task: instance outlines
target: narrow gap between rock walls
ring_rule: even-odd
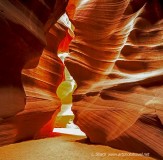
[[[76,135],[85,136],[85,134],[80,130],[78,126],[77,126],[73,123],[74,115],[71,109],[72,105],[72,95],[75,90],[77,87],[77,85],[75,81],[71,75],[70,74],[68,70],[65,65],[64,72],[64,79],[58,87],[56,93],[57,95],[60,99],[62,104],[61,109],[56,118],[55,125],[55,129],[54,127],[53,132],[65,134]],[[65,57],[66,58],[69,54],[69,44],[74,36],[73,29],[74,28],[65,12],[64,16],[63,14],[57,22],[65,26],[67,29],[65,38],[62,40],[58,48],[58,56],[64,64]]]

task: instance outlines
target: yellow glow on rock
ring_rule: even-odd
[[[67,68],[65,66],[64,73],[65,78],[62,82],[58,87],[56,93],[57,95],[60,99],[62,104],[61,109],[56,118],[55,124],[56,126],[54,127],[62,128],[66,128],[69,126],[71,126],[73,129],[74,127],[73,123],[74,115],[72,111],[71,112],[72,102],[72,95],[74,91],[77,87],[76,83],[73,78],[70,74]],[[74,29],[73,26],[69,20],[67,15],[65,14],[58,20],[58,24],[59,23],[63,25],[67,28],[68,28],[68,32],[71,37],[75,36],[74,35],[73,30]],[[58,56],[62,61],[64,64],[64,60],[69,54],[66,49],[65,51],[58,50]],[[68,45],[69,41],[65,43]]]
[[[73,78],[70,74],[67,68],[65,67],[64,73],[65,79],[58,87],[56,93],[57,95],[60,99],[62,104],[61,109],[61,110],[57,116],[56,119],[55,123],[55,127],[60,128],[67,128],[67,125],[71,122],[69,121],[73,121],[74,117],[74,115],[72,111],[71,112],[72,102],[72,95],[74,91],[77,87],[77,85]],[[63,63],[66,56],[68,56],[68,53],[61,53],[57,56],[59,56]]]
[[[66,67],[65,69],[65,81],[62,82],[58,87],[56,92],[58,96],[61,100],[62,104],[71,104],[72,102],[72,94],[76,88],[77,86],[75,82],[68,71]]]

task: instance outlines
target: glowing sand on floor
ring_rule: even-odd
[[[82,136],[86,136],[84,132],[83,133],[80,129],[66,128],[55,128],[54,127],[53,132],[57,133],[61,133],[65,134],[74,135]]]

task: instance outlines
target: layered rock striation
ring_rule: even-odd
[[[12,143],[18,141],[32,138],[36,136],[43,136],[39,134],[47,133],[52,130],[55,117],[61,104],[55,92],[59,84],[63,78],[63,72],[64,68],[63,64],[57,55],[57,49],[61,40],[62,40],[65,35],[64,27],[56,22],[65,11],[67,3],[65,0],[44,1],[34,0],[36,1],[6,0],[0,2],[0,44],[1,42],[0,50],[1,54],[0,55],[0,145]]]
[[[70,55],[65,59],[65,64],[78,86],[73,96],[73,111],[75,115],[75,122],[93,143],[98,143],[129,151],[138,152],[147,152],[162,159],[163,129],[163,59],[162,53],[163,51],[163,5],[161,0],[95,0],[91,1],[87,0],[69,0],[69,2],[64,0],[49,0],[45,1],[41,0],[30,1],[14,0],[6,0],[0,2],[0,53],[0,145],[3,145],[35,137],[47,136],[46,134],[52,130],[56,114],[58,113],[61,103],[55,92],[63,79],[64,65],[57,55],[58,50],[60,51],[69,50]],[[67,37],[67,28],[61,23],[57,22],[58,18],[65,12],[65,8],[68,15],[74,27],[74,36],[69,46],[62,43],[69,43],[72,37]]]
[[[148,152],[152,155],[156,155],[162,157],[163,130],[163,121],[162,117],[163,113],[163,54],[163,15],[162,11],[163,7],[162,2],[158,0],[154,1],[125,0],[81,1],[70,1],[67,8],[67,11],[70,18],[75,27],[75,36],[70,45],[70,55],[66,60],[66,66],[77,83],[78,87],[75,92],[73,98],[73,111],[75,115],[75,123],[79,126],[81,130],[85,132],[91,142],[103,144],[118,148],[139,152]]]

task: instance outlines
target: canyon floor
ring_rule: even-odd
[[[48,138],[36,140],[32,140],[18,143],[12,144],[6,146],[0,147],[0,160],[92,160],[90,159],[97,160],[129,160],[154,160],[153,158],[149,157],[147,153],[146,152],[147,156],[140,155],[143,153],[136,154],[138,153],[131,153],[126,151],[120,150],[106,146],[101,145],[89,144],[84,136],[78,136],[61,134],[55,137]]]

